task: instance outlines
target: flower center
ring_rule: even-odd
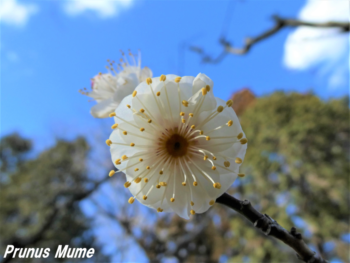
[[[166,148],[169,154],[174,157],[180,157],[186,155],[189,144],[186,138],[178,134],[173,134],[166,142]]]

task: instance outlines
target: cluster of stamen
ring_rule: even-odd
[[[162,187],[167,187],[169,180],[174,180],[173,189],[166,189],[166,191],[172,191],[172,196],[169,201],[176,202],[176,194],[175,176],[182,176],[183,180],[180,187],[187,187],[190,194],[188,202],[192,206],[194,206],[192,191],[192,187],[196,187],[199,185],[198,176],[202,176],[207,180],[211,181],[214,188],[220,189],[222,184],[214,181],[210,175],[197,165],[194,159],[199,157],[211,163],[211,169],[214,171],[219,167],[232,173],[236,173],[230,167],[231,163],[226,156],[208,150],[204,141],[210,141],[211,146],[236,143],[247,144],[247,139],[240,133],[232,136],[222,137],[217,137],[210,135],[223,128],[232,126],[234,121],[230,120],[209,131],[205,131],[201,129],[204,125],[212,120],[227,108],[232,106],[232,100],[227,101],[225,106],[220,106],[202,121],[199,123],[196,122],[206,95],[211,90],[209,85],[201,89],[202,97],[197,101],[192,113],[185,114],[185,108],[189,106],[189,102],[185,100],[180,101],[180,89],[179,84],[182,77],[177,77],[174,82],[178,84],[178,93],[180,105],[180,122],[174,126],[174,117],[171,110],[166,86],[164,82],[164,90],[166,98],[165,105],[160,99],[161,92],[154,93],[152,86],[152,79],[148,78],[146,82],[149,86],[156,102],[158,108],[163,118],[163,124],[169,123],[173,126],[166,125],[162,126],[137,96],[137,90],[132,93],[133,98],[138,99],[143,108],[137,111],[129,105],[126,105],[131,111],[145,123],[145,127],[137,127],[140,131],[140,135],[134,132],[130,132],[119,128],[117,124],[112,125],[112,129],[119,129],[124,136],[134,136],[153,141],[153,145],[152,152],[157,155],[157,160],[153,163],[147,163],[150,158],[145,154],[137,154],[131,157],[123,156],[115,161],[116,166],[132,158],[139,158],[140,161],[121,169],[117,172],[122,172],[142,162],[147,164],[146,169],[142,171],[137,166],[133,169],[139,175],[124,184],[127,189],[133,183],[137,184],[143,181],[144,183],[139,192],[129,199],[129,203],[133,203],[135,199],[142,191],[152,177],[157,176],[156,184],[149,189],[148,193],[142,196],[142,200],[146,200],[151,191],[156,191]],[[114,144],[126,146],[145,148],[150,147],[143,145],[117,143],[107,139],[106,144],[110,146]],[[143,136],[143,132],[151,134],[155,131],[159,131],[159,135],[157,139],[151,139],[155,136]],[[215,139],[232,139],[232,141],[221,143],[215,143]],[[110,113],[110,117],[115,117],[124,122],[128,122],[114,113]],[[156,211],[163,212],[162,206],[165,194],[163,195],[160,206]],[[242,158],[236,157],[233,161],[238,164],[242,164]],[[221,157],[225,160],[222,164],[218,162],[216,155]],[[108,176],[112,176],[118,171],[111,170]],[[159,80],[165,82],[166,76],[162,75]],[[213,205],[215,201],[211,200],[208,205]],[[190,213],[195,215],[195,211],[191,208]],[[168,170],[171,172],[166,172],[169,176],[162,175]],[[156,171],[151,174],[149,178],[147,177],[151,171]],[[241,178],[245,174],[236,174]],[[163,182],[162,178],[168,178]],[[135,124],[129,123],[130,125],[135,126]],[[192,168],[188,164],[192,163]]]
[[[141,74],[141,62],[140,58],[138,59],[136,54],[132,54],[130,50],[128,51],[129,59],[122,50],[121,52],[122,57],[117,64],[114,60],[107,59],[107,64],[106,68],[109,74],[105,79],[100,71],[98,74],[97,79],[93,78],[91,80],[91,90],[97,90],[100,88],[99,85],[103,85],[108,87],[111,91],[115,91],[116,87],[115,83],[113,78],[122,72],[127,70],[132,67],[134,71],[137,69],[139,69],[135,72],[140,80]],[[85,86],[84,88],[79,90],[80,93],[84,95],[89,95],[90,93]]]

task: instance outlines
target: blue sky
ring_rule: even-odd
[[[297,0],[289,1],[236,1],[229,6],[229,1],[164,1],[130,0],[106,14],[106,10],[92,9],[74,13],[67,11],[68,1],[23,1],[17,0],[17,4],[27,5],[32,9],[23,23],[9,23],[4,17],[1,22],[1,135],[16,131],[32,138],[44,145],[50,144],[54,137],[73,137],[79,134],[86,134],[101,127],[102,123],[110,123],[110,120],[95,120],[88,114],[93,102],[88,102],[88,98],[79,94],[78,89],[90,86],[90,78],[100,72],[105,72],[107,58],[116,60],[120,59],[119,49],[136,51],[140,49],[142,53],[142,65],[150,67],[156,77],[162,74],[196,75],[200,72],[205,73],[214,80],[215,95],[226,99],[234,92],[244,87],[250,87],[257,96],[268,94],[276,90],[307,92],[311,90],[325,99],[348,94],[347,85],[335,88],[329,87],[324,79],[313,69],[298,71],[287,69],[283,62],[284,43],[291,30],[285,30],[256,46],[246,56],[228,56],[219,65],[202,64],[198,55],[188,50],[187,45],[200,46],[214,56],[222,51],[217,39],[222,33],[224,18],[230,8],[230,22],[226,24],[227,38],[238,46],[242,43],[244,37],[253,36],[270,27],[272,23],[270,16],[276,14],[287,17],[295,17],[306,2]]]

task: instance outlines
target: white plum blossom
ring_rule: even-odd
[[[239,168],[244,159],[247,146],[247,140],[232,106],[232,100],[224,101],[213,96],[213,81],[204,74],[199,73],[197,77],[187,76],[182,78],[174,75],[170,75],[153,78],[139,84],[132,95],[125,97],[116,110],[109,116],[114,117],[116,122],[112,127],[113,131],[110,137],[106,142],[110,147],[112,160],[118,170],[112,170],[109,175],[113,176],[116,172],[122,172],[126,174],[127,181],[124,186],[128,188],[133,196],[129,198],[129,203],[133,203],[136,199],[143,204],[155,209],[159,212],[173,211],[187,220],[191,214],[206,212],[214,204],[216,199],[227,190],[238,176],[242,177],[245,175],[239,172]]]
[[[145,80],[149,77],[152,77],[152,71],[147,67],[141,68],[141,59],[139,58],[137,62],[133,54],[129,53],[131,63],[123,53],[124,58],[120,60],[121,64],[118,64],[116,70],[113,65],[114,61],[108,61],[110,65],[106,67],[110,72],[105,74],[99,73],[98,75],[91,79],[91,87],[92,91],[80,90],[81,93],[90,97],[98,103],[91,108],[91,114],[97,118],[105,118],[116,109],[125,96],[129,95],[132,93],[139,83]]]

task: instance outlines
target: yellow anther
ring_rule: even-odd
[[[199,133],[200,135],[204,135],[202,134],[205,132],[201,131]]]
[[[141,158],[139,158],[139,161],[142,162],[144,160]]]
[[[215,202],[216,201],[212,200],[209,202],[209,205],[213,205]]]
[[[206,140],[209,141],[210,140],[210,136],[206,136]]]
[[[146,128],[140,128],[140,130],[142,133],[145,129]]]
[[[214,188],[219,189],[221,188],[221,184],[219,183],[214,183],[213,186]]]
[[[207,94],[207,89],[205,88],[200,89],[202,90],[202,94],[203,96]]]
[[[109,173],[109,175],[110,177],[114,175],[115,173],[114,169],[113,171],[112,169]]]
[[[101,72],[98,73],[101,77],[102,73]]]
[[[139,171],[139,168],[135,168],[134,171]]]
[[[245,144],[249,141],[245,138],[242,138],[240,141],[243,146]]]
[[[233,101],[231,99],[227,101],[226,104],[229,108],[230,107],[233,105]]]
[[[206,85],[206,90],[209,92],[211,88],[210,87],[209,85]]]
[[[146,111],[143,109],[138,110],[142,113],[144,113]]]
[[[155,94],[158,96],[160,96],[161,92],[159,91]]]
[[[213,160],[217,160],[218,159],[214,156],[213,155]]]
[[[243,137],[243,133],[239,133],[237,136],[237,140],[238,138],[239,140]]]
[[[159,183],[161,186],[165,186],[163,187],[167,186],[167,183],[165,182],[161,182]]]
[[[184,112],[180,112],[180,116],[185,116],[185,113]]]
[[[146,82],[149,86],[152,82],[152,79],[151,78],[147,78],[146,81]]]
[[[128,188],[131,184],[131,183],[127,181],[124,185],[125,188]]]
[[[113,129],[116,129],[118,126],[118,124],[114,124],[110,127]]]
[[[125,155],[124,154],[121,158],[123,161],[127,159],[128,157]]]
[[[219,113],[223,111],[224,107],[220,105],[219,107],[218,105],[217,112],[219,112]]]
[[[203,159],[203,160],[207,160],[208,156],[206,154]]]
[[[189,105],[188,101],[184,100],[183,99],[182,104],[186,107],[188,107],[188,103]]]
[[[147,196],[145,194],[143,197],[143,200],[147,200]]]
[[[139,177],[135,179],[135,183],[140,183],[142,179]]]
[[[212,170],[216,170],[216,166],[212,166],[211,170],[212,168]]]
[[[190,203],[191,206],[194,206],[194,202],[192,200]]]
[[[136,145],[134,143],[130,143],[130,146],[133,147]]]
[[[229,127],[232,126],[233,122],[232,120],[229,120],[227,124]]]
[[[225,167],[230,167],[230,162],[229,161],[225,161],[224,164]]]
[[[149,181],[148,178],[144,178],[144,182],[147,183]]]
[[[146,169],[150,169],[150,166],[146,166]]]
[[[123,134],[126,135],[127,135],[127,131],[123,131]]]
[[[176,77],[175,80],[176,83],[179,83],[181,79],[181,77]]]
[[[113,142],[109,139],[108,140],[107,138],[106,143],[109,147],[112,143]]]
[[[192,117],[194,116],[193,113],[189,113],[189,116]]]
[[[162,176],[163,172],[162,169],[160,172],[159,170],[159,174],[161,174]]]
[[[117,113],[113,112],[109,114],[109,117],[113,117],[117,115],[115,114]]]
[[[120,165],[121,164],[120,160],[122,159],[117,159],[115,162],[116,165]]]
[[[156,184],[156,188],[160,189],[158,188],[162,187],[158,184],[157,186]]]
[[[190,210],[190,213],[193,215],[195,215],[195,211],[194,210]]]
[[[186,123],[186,120],[184,119],[181,120],[182,123]]]
[[[157,212],[163,212],[163,209],[159,208],[158,207]]]
[[[148,119],[148,123],[152,123],[152,120],[150,119]]]
[[[160,81],[165,81],[166,80],[166,76],[162,74],[160,77]]]
[[[130,197],[128,201],[130,204],[134,203],[135,198],[134,197]]]
[[[131,107],[128,103],[126,106],[130,109]]]
[[[175,201],[175,198],[170,198],[170,201],[173,202]]]
[[[182,182],[182,185],[185,186],[186,186],[186,182]]]
[[[239,178],[240,177],[244,177],[246,175],[243,173],[238,173]]]
[[[193,186],[197,186],[198,184],[198,182],[194,181],[193,184]]]
[[[195,129],[195,125],[191,125],[191,129]]]
[[[235,159],[235,163],[240,164],[242,163],[242,159],[238,157]]]
[[[133,91],[132,95],[134,98],[137,94],[137,91],[135,91],[137,90]]]

